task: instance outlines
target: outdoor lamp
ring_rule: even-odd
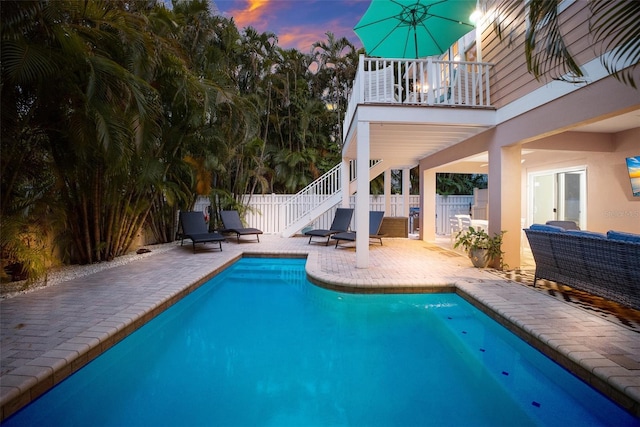
[[[469,17],[469,21],[474,25],[479,21],[481,16],[481,12],[477,9],[475,9],[471,15]]]
[[[427,83],[423,83],[419,80],[416,80],[413,84],[412,88],[412,92],[421,93],[419,92],[425,93],[427,92],[429,88],[429,84]]]

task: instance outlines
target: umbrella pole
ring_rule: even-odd
[[[415,55],[415,59],[418,59],[418,49],[417,32],[415,24],[413,27],[414,31],[414,37]]]

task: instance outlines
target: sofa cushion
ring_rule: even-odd
[[[533,224],[530,226],[530,230],[538,231],[553,232],[559,233],[565,232],[565,229],[561,227],[551,225],[539,224]]]
[[[564,221],[566,220],[559,221],[554,220],[550,221],[546,221],[546,225],[558,226],[566,230],[580,230],[580,229],[577,224],[573,221]]]
[[[606,235],[602,233],[584,230],[567,230],[566,233],[569,234],[579,236],[583,236],[595,238],[606,239],[607,237]]]
[[[607,232],[607,238],[613,240],[633,242],[640,243],[640,235],[631,233],[615,231],[611,230]]]

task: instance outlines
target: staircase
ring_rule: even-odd
[[[341,167],[341,163],[337,165],[282,204],[280,217],[283,222],[281,229],[283,237],[290,237],[307,225],[315,221],[318,217],[342,202]],[[371,163],[369,181],[384,171],[381,160],[373,160]],[[349,194],[354,194],[356,186],[355,161],[350,163],[350,176],[354,177],[349,184]]]

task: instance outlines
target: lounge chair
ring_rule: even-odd
[[[379,234],[382,223],[384,216],[384,211],[370,211],[369,226],[369,239],[377,239],[382,246],[382,238],[384,236]],[[341,241],[348,241],[352,242],[356,240],[356,232],[352,231],[345,232],[337,233],[331,236],[331,240],[332,239],[336,240],[336,248],[338,247]]]
[[[217,232],[209,232],[202,212],[182,212],[181,210],[179,217],[179,223],[178,228],[182,229],[181,238],[181,245],[183,244],[185,237],[192,240],[194,254],[196,251],[195,247],[196,243],[203,243],[211,242],[218,243],[220,251],[222,251],[222,242],[226,238]]]
[[[240,236],[249,235],[255,235],[258,242],[259,242],[259,235],[264,232],[256,228],[252,228],[244,227],[240,219],[238,211],[234,210],[228,211],[220,211],[220,214],[224,229],[219,230],[222,234],[229,233],[235,233],[239,244],[240,240]]]
[[[335,213],[334,219],[329,229],[318,229],[310,230],[304,233],[305,235],[309,236],[309,244],[314,243],[322,243],[324,242],[325,246],[328,245],[331,236],[340,232],[346,232],[349,228],[349,227],[353,213],[353,209],[349,208],[338,208]],[[322,238],[326,238],[326,241],[311,241],[315,237]]]

